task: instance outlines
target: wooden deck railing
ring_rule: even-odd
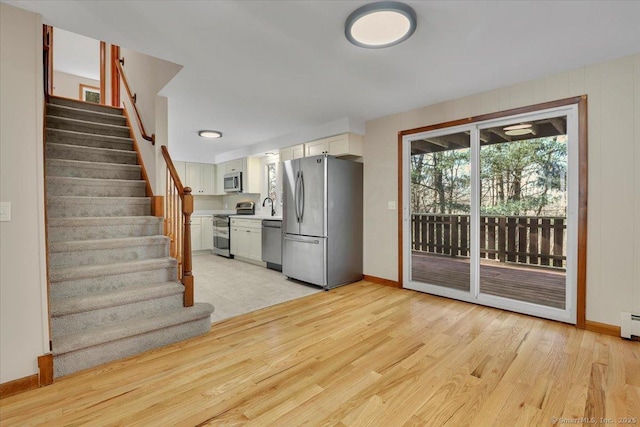
[[[166,164],[166,193],[164,199],[164,219],[165,233],[170,239],[170,255],[178,260],[178,278],[185,287],[184,298],[184,306],[192,306],[194,302],[194,295],[193,291],[194,281],[192,270],[191,229],[190,221],[193,210],[193,198],[190,187],[184,187],[174,166],[166,146],[162,146],[161,151]]]
[[[566,217],[498,216],[480,216],[480,257],[499,261],[560,268],[565,268],[566,255],[564,251],[566,240]],[[412,250],[447,255],[454,257],[460,256],[465,257],[470,256],[470,216],[464,215],[412,214]]]

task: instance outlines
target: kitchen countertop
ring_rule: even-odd
[[[211,216],[215,214],[235,214],[236,210],[194,210],[194,211],[191,216],[200,217],[207,216]]]
[[[282,216],[272,216],[264,214],[248,215],[239,215],[235,214],[237,215],[230,215],[231,218],[236,218],[249,219],[260,220],[264,219],[277,220],[282,221]]]

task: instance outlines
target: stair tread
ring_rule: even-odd
[[[163,220],[161,217],[149,216],[123,216],[119,217],[70,217],[48,218],[48,224],[50,227],[83,226],[98,225],[102,226],[130,224],[146,224],[159,223]]]
[[[67,315],[85,312],[122,305],[131,304],[136,302],[150,300],[183,293],[185,287],[180,283],[176,281],[172,282],[163,282],[139,285],[135,285],[113,291],[103,292],[98,292],[77,296],[60,298],[51,300],[50,311],[52,317],[59,317]]]
[[[125,186],[146,186],[146,180],[137,180],[117,179],[95,178],[74,177],[56,176],[48,176],[46,180],[55,181],[70,181],[70,183],[86,185],[107,185],[112,186],[116,185]]]
[[[145,236],[101,239],[79,240],[52,242],[49,246],[51,253],[68,252],[103,249],[115,249],[113,248],[158,245],[166,244],[170,241],[168,237],[161,235]]]
[[[64,121],[77,124],[86,125],[97,126],[101,126],[107,128],[116,129],[120,129],[129,131],[129,127],[126,125],[117,125],[105,123],[95,122],[84,120],[76,119],[60,116],[53,114],[47,114],[45,117],[57,120]],[[52,128],[46,127],[45,129],[54,129]]]
[[[110,154],[120,154],[132,157],[137,157],[137,153],[135,151],[129,150],[114,149],[110,148],[94,147],[78,145],[53,142],[47,142],[47,146],[50,146],[60,148],[66,148],[71,150],[97,153]]]
[[[101,139],[108,140],[116,142],[129,143],[133,144],[133,139],[131,138],[114,136],[110,135],[101,135],[83,132],[62,129],[54,128],[46,128],[45,130],[49,132],[53,132],[60,133],[74,137],[81,137],[93,139]]]
[[[52,162],[53,163],[67,162],[70,163],[69,166],[77,166],[97,168],[111,168],[134,169],[141,169],[141,165],[127,164],[114,163],[96,162],[75,160],[65,159],[51,158],[47,158],[46,161],[48,163]]]
[[[57,355],[130,337],[200,319],[209,316],[213,311],[213,306],[206,303],[198,303],[191,307],[182,307],[178,309],[164,311],[155,316],[138,319],[130,319],[123,321],[119,321],[88,328],[74,333],[61,336],[53,340],[53,354]]]
[[[105,276],[110,276],[156,269],[177,267],[177,259],[169,257],[163,257],[148,259],[107,264],[67,267],[50,267],[50,282],[59,282]]]
[[[54,102],[56,101],[60,101],[74,105],[79,109],[83,109],[93,111],[89,108],[95,108],[106,109],[123,113],[125,108],[101,104],[91,103],[91,102],[59,96],[54,95],[50,95],[49,102],[54,105],[65,105]]]
[[[72,107],[64,105],[52,103],[47,103],[46,105],[47,107],[51,106],[51,107],[69,111],[76,111],[84,113],[94,114],[99,117],[112,118],[117,118],[121,119],[125,117],[121,114],[116,114],[106,113],[88,109]]]
[[[126,202],[144,204],[150,202],[151,198],[149,197],[140,197],[132,196],[128,197],[108,196],[49,196],[48,199],[50,201],[70,201],[74,199],[80,202],[90,202],[93,198],[97,202],[99,201],[103,204],[110,204],[114,202],[114,201],[118,201],[122,203]]]

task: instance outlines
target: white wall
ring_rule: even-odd
[[[0,223],[0,384],[38,373],[37,357],[48,352],[48,322],[45,261],[42,122],[43,114],[42,53],[42,24],[40,15],[0,3],[0,154],[0,201],[12,203],[12,221]]]
[[[164,195],[166,190],[166,163],[164,160],[161,150],[161,146],[168,146],[168,98],[160,96],[156,96],[155,111],[155,147],[155,163],[156,165],[155,176],[149,178],[155,181],[155,185],[151,185],[156,195]]]
[[[152,188],[154,195],[163,195],[164,187],[164,171],[163,162],[160,150],[160,145],[169,145],[168,136],[168,100],[164,97],[157,96],[163,87],[181,70],[182,66],[160,59],[122,48],[120,56],[125,58],[124,72],[131,91],[137,95],[136,106],[140,114],[145,130],[148,135],[156,134],[156,138],[160,138],[160,142],[154,146],[148,141],[142,138],[136,116],[124,86],[121,85],[120,96],[121,100],[128,112],[134,132]]]
[[[387,201],[397,201],[397,147],[398,131],[584,94],[588,94],[588,179],[589,183],[588,206],[587,320],[620,325],[619,311],[640,312],[640,168],[640,55],[635,55],[519,84],[372,120],[367,122],[364,149],[364,274],[394,280],[398,280],[397,235],[397,211],[387,210]]]
[[[91,38],[56,27],[53,32],[53,41],[54,45],[53,54],[53,63],[54,71],[63,72],[72,75],[80,76],[92,80],[100,80],[100,44],[99,40]]]
[[[53,81],[54,85],[53,90],[53,95],[55,95],[73,99],[77,99],[81,100],[80,91],[80,84],[91,86],[95,87],[99,89],[100,85],[100,80],[94,80],[58,71],[55,71],[53,75]]]

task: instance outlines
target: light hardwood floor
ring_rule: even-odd
[[[550,425],[553,418],[605,418],[619,424],[622,418],[640,418],[640,344],[575,328],[564,324],[365,282],[360,282],[215,323],[208,335],[69,376],[48,387],[0,400],[1,425],[145,425],[158,426],[233,425],[278,426],[323,425],[421,426]]]

